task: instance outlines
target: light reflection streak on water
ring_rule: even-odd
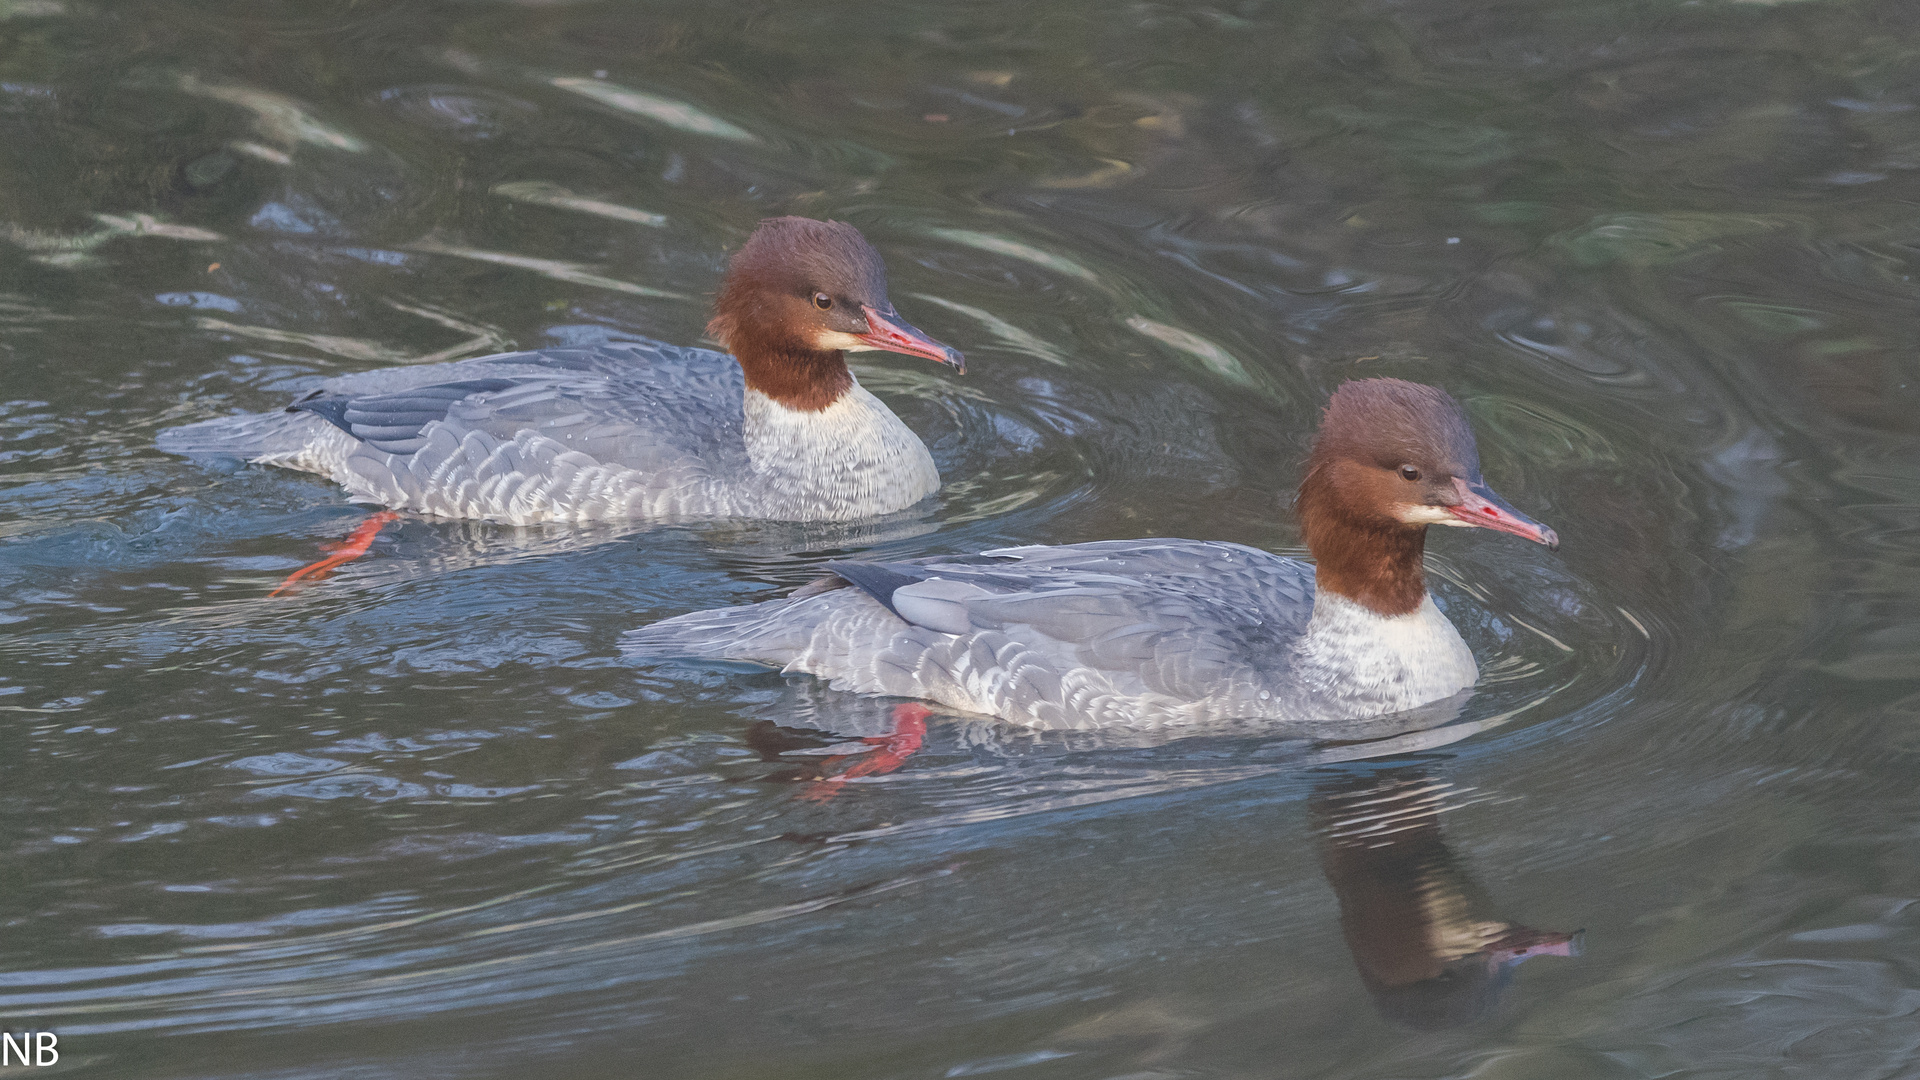
[[[574,93],[627,114],[643,117],[682,131],[748,143],[760,141],[752,133],[686,103],[591,79],[571,77],[555,77],[549,80],[554,87]]]
[[[688,298],[682,294],[607,277],[579,264],[464,247],[423,240],[407,246],[409,250],[430,254],[436,254],[522,269],[559,281],[616,291],[638,296],[682,300]]]
[[[494,184],[490,192],[506,198],[531,204],[554,207],[625,222],[653,227],[664,227],[667,223],[666,216],[610,202],[579,196],[562,186],[546,181],[522,181]]]

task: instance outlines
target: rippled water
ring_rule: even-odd
[[[1829,2],[673,5],[0,3],[0,1029],[56,1031],[63,1069],[98,1076],[1541,1077],[1919,1077],[1920,434],[1920,9],[1897,0]],[[1379,373],[1446,385],[1472,413],[1490,481],[1565,538],[1559,554],[1487,533],[1433,537],[1438,592],[1488,674],[1460,714],[1320,743],[1243,729],[1170,742],[1030,734],[939,713],[906,767],[819,795],[820,752],[888,729],[890,705],[763,672],[627,664],[617,635],[663,615],[776,595],[831,557],[969,551],[1000,544],[1183,534],[1299,551],[1288,502],[1320,402],[1342,379]],[[151,449],[158,428],[280,401],[315,377],[396,363],[635,335],[696,342],[728,248],[778,212],[852,220],[883,250],[901,313],[970,356],[965,378],[898,356],[857,370],[933,446],[948,486],[926,507],[861,525],[538,530],[408,519],[333,579],[287,598],[267,592],[365,516],[325,483],[279,470],[195,466]]]

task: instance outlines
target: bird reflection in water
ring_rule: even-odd
[[[1439,816],[1461,803],[1459,790],[1414,759],[1503,722],[1508,714],[1466,723],[1456,722],[1464,696],[1411,712],[1347,725],[1336,740],[1275,740],[1267,722],[1261,724],[1269,749],[1293,748],[1293,763],[1255,766],[1253,772],[1289,772],[1304,766],[1316,779],[1307,803],[1325,877],[1337,896],[1344,937],[1358,974],[1384,1020],[1409,1030],[1435,1030],[1468,1025],[1494,1011],[1520,962],[1539,955],[1578,956],[1582,933],[1541,931],[1505,920],[1445,843]],[[760,779],[796,785],[799,800],[853,804],[858,783],[902,769],[938,735],[948,754],[956,745],[1003,758],[1010,768],[1089,753],[1150,751],[1169,742],[1192,749],[1196,742],[1142,731],[1130,742],[1124,732],[1017,733],[991,721],[944,717],[935,729],[926,706],[847,697],[807,684],[791,686],[774,719],[762,719],[746,731],[745,743],[775,769]],[[1221,1019],[1219,1003],[1195,1001],[1174,993],[1123,1004],[1055,1032],[1047,1045],[1078,1051],[1129,1046],[1152,1062],[1181,1060],[1222,1029],[1253,1018]],[[1245,732],[1223,724],[1214,737],[1229,740]],[[795,840],[820,841],[825,833],[792,833]],[[1212,759],[1201,753],[1178,759],[1188,764]]]
[[[1439,822],[1451,785],[1415,766],[1326,780],[1311,796],[1310,806],[1325,874],[1338,898],[1344,935],[1361,978],[1384,1019],[1409,1028],[1431,1030],[1466,1024],[1486,1014],[1497,1002],[1520,962],[1540,955],[1578,956],[1582,934],[1540,931],[1495,918],[1489,897],[1464,871],[1444,841]]]

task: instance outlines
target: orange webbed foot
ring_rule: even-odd
[[[385,525],[399,518],[399,514],[392,511],[381,511],[370,516],[359,525],[343,541],[323,545],[322,550],[332,552],[328,557],[303,567],[287,577],[268,596],[276,597],[292,591],[301,584],[323,578],[335,568],[366,554],[377,535]]]
[[[933,711],[924,705],[910,703],[896,706],[893,712],[894,731],[887,736],[864,737],[859,740],[875,748],[863,754],[851,766],[836,774],[820,777],[810,789],[800,795],[804,800],[823,803],[833,798],[842,788],[846,781],[856,777],[889,773],[902,767],[908,758],[922,747],[926,732],[926,720]],[[822,764],[829,769],[847,757],[833,757]]]

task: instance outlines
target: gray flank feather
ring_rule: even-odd
[[[1142,540],[1002,550],[983,557],[938,557],[907,562],[830,564],[828,568],[852,589],[812,583],[787,600],[680,616],[631,632],[622,647],[635,658],[695,657],[746,660],[820,676],[837,689],[924,698],[1038,728],[1083,728],[1116,725],[1152,728],[1257,718],[1307,724],[1379,715],[1453,695],[1477,677],[1471,655],[1431,600],[1416,614],[1387,619],[1339,597],[1317,598],[1308,564],[1238,545],[1175,540]]]
[[[429,514],[523,524],[601,520],[679,520],[720,517],[843,521],[903,509],[938,489],[939,475],[924,444],[879,401],[856,385],[827,409],[803,414],[746,391],[739,364],[723,353],[645,342],[495,355],[450,363],[379,369],[332,378],[282,411],[208,421],[160,433],[159,448],[180,454],[217,454],[326,475],[357,499]]]

